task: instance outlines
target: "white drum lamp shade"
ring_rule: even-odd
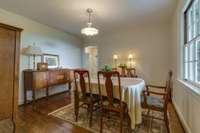
[[[25,47],[24,54],[27,55],[33,56],[36,55],[34,56],[41,55],[43,54],[41,48],[36,46],[37,45],[29,45],[26,49]]]
[[[36,69],[36,65],[35,62],[36,64],[35,58],[36,56],[40,56],[44,54],[43,53],[40,47],[39,47],[34,44],[35,45],[30,45],[26,48],[25,48],[23,52],[24,54],[29,56],[33,56],[33,69]]]

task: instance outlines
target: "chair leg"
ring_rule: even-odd
[[[47,86],[46,91],[46,100],[48,100],[49,94],[49,88]]]
[[[110,116],[110,112],[106,112],[107,118],[108,119],[112,118]]]
[[[124,113],[124,117],[127,118],[128,132],[131,133],[132,131],[131,123],[131,119],[128,112],[128,108],[126,106]]]
[[[147,132],[152,132],[152,128],[153,118],[152,116],[149,116],[150,119],[149,124],[149,131]]]
[[[101,112],[100,125],[100,133],[104,132],[103,131],[103,110],[101,108]]]
[[[75,115],[75,121],[77,122],[78,121],[79,107],[79,101],[78,97],[79,97],[77,92],[74,92],[74,99],[75,97],[74,104],[74,109],[75,113],[74,111]]]
[[[92,125],[92,121],[93,111],[93,104],[90,104],[89,111],[90,109],[90,116],[89,127],[93,126]]]
[[[87,108],[87,115],[90,114],[90,105],[88,103]]]
[[[128,121],[129,133],[133,132],[132,131],[131,122],[131,117],[130,119],[129,114],[127,117]]]
[[[75,120],[77,123],[78,119],[79,109],[79,107],[78,105],[75,109]]]
[[[126,106],[124,113],[125,118],[126,116],[127,114],[128,116],[128,110]]]
[[[74,104],[75,110],[74,108],[75,114],[75,121],[77,122],[78,121],[79,109],[79,102],[77,101],[75,101],[75,106]]]
[[[147,127],[148,125],[147,132],[149,133],[150,132],[151,124],[150,109],[148,109],[147,112]]]
[[[164,114],[164,120],[166,125],[167,131],[169,133],[170,133],[169,128],[169,123],[167,115],[167,111],[165,111]]]
[[[122,133],[123,129],[123,116],[124,114],[122,110],[120,113],[120,133]]]

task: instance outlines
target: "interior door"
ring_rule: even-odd
[[[14,71],[15,53],[15,31],[8,29],[0,27],[0,120],[3,119],[10,118],[12,117],[13,107],[13,101],[14,89],[13,91],[14,85]]]

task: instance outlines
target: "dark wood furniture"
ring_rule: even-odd
[[[134,68],[126,68],[126,73],[127,71],[126,76],[127,77],[132,77],[137,78],[138,76],[136,74],[136,69]]]
[[[20,43],[20,36],[22,29],[7,25],[0,23],[0,109],[0,121],[2,120],[9,119],[13,121],[14,123],[16,117],[15,113],[17,108],[18,102],[18,94],[19,74],[19,63]]]
[[[126,108],[126,104],[122,102],[121,89],[120,75],[119,72],[115,71],[109,72],[99,71],[98,74],[98,84],[100,99],[100,108],[101,114],[100,131],[102,133],[103,131],[103,119],[104,115],[109,114],[109,112],[114,112],[120,115],[120,133],[122,133],[123,124],[124,116]],[[105,82],[106,94],[107,92],[106,98],[102,95],[101,91],[102,91],[100,80],[100,76],[101,77],[103,76],[105,78]],[[117,77],[117,83],[118,81],[117,88],[114,88],[114,86],[111,78],[113,77]],[[118,89],[119,93],[119,99],[114,98],[114,89]]]
[[[171,91],[172,75],[172,71],[170,71],[168,77],[167,81],[165,86],[148,85],[146,85],[146,90],[143,91],[142,102],[142,107],[149,110],[147,116],[150,117],[157,119],[159,119],[149,115],[149,112],[150,110],[162,112],[164,113],[164,119],[168,132],[169,132],[169,125],[167,114],[167,106],[168,104]],[[151,91],[150,88],[153,88],[161,90],[163,92]],[[157,97],[155,96],[161,96],[161,98]]]
[[[27,102],[27,94],[26,94],[28,90],[32,90],[32,96],[33,104],[35,104],[36,97],[35,96],[35,92],[38,90],[42,89],[46,89],[46,95],[48,98],[49,92],[49,87],[59,85],[68,83],[69,87],[70,90],[71,88],[71,84],[72,80],[71,75],[72,70],[68,69],[58,69],[40,70],[33,70],[27,69],[23,71],[24,77],[24,104],[28,103]]]
[[[94,104],[99,102],[99,96],[92,93],[90,82],[90,78],[89,71],[81,69],[79,70],[74,70],[75,87],[74,97],[75,99],[75,117],[76,115],[75,120],[78,121],[79,106],[80,107],[86,108],[89,111],[90,115],[89,125],[91,128],[92,124],[92,117],[94,109]],[[86,86],[87,83],[88,86],[88,89]],[[86,83],[86,81],[84,80],[87,80],[88,82]],[[80,90],[79,92],[79,88],[80,86]],[[79,82],[79,86],[78,84]]]
[[[37,70],[48,70],[48,63],[46,63],[40,62],[42,63],[37,63]]]
[[[134,68],[132,68],[120,67],[121,71],[120,72],[120,77],[128,77],[137,78],[138,77],[136,73],[136,69]],[[118,69],[116,68],[112,68],[113,71],[118,71]]]
[[[112,68],[112,71],[117,71],[119,69],[115,68]]]
[[[122,77],[126,77],[126,68],[125,67],[121,67],[121,71],[120,76]]]

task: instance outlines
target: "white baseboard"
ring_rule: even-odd
[[[190,128],[189,127],[182,114],[178,106],[174,100],[172,100],[172,102],[174,106],[179,118],[184,129],[186,133],[192,133]]]

